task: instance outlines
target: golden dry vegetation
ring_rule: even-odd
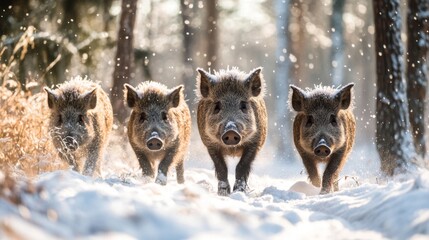
[[[33,95],[30,92],[26,93],[19,88],[12,90],[2,86],[0,89],[0,147],[0,165],[3,170],[8,170],[14,173],[24,174],[28,176],[33,176],[46,171],[62,168],[64,164],[59,160],[51,143],[47,127],[49,114],[46,104],[46,97],[44,93],[40,93]]]
[[[0,167],[3,172],[8,172],[13,175],[27,176],[29,177],[34,176],[43,172],[64,168],[65,164],[59,160],[55,151],[52,146],[48,132],[48,124],[49,110],[46,103],[46,95],[44,92],[33,94],[31,91],[24,91],[21,86],[16,77],[17,67],[20,61],[24,59],[28,48],[34,47],[31,37],[34,29],[30,27],[20,38],[13,48],[12,55],[6,59],[4,55],[6,47],[3,47],[0,52],[0,81]],[[39,84],[33,79],[29,79],[27,83],[27,90],[32,86],[36,86]]]

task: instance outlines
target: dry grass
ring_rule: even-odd
[[[17,78],[17,64],[24,59],[28,49],[35,46],[32,40],[32,35],[34,31],[34,27],[28,27],[13,48],[12,55],[7,58],[1,56],[5,53],[6,47],[3,47],[0,52],[0,59],[4,59],[0,64],[0,169],[13,175],[27,176],[30,177],[48,171],[65,168],[65,164],[57,157],[57,154],[51,143],[48,131],[48,124],[49,110],[47,106],[46,93],[42,93],[32,94],[31,92],[23,90]],[[38,83],[31,79],[27,79],[26,88],[40,87]]]
[[[24,93],[19,87],[14,90],[10,90],[5,87],[0,87],[0,150],[0,167],[4,170],[8,170],[14,173],[24,174],[28,176],[33,176],[43,172],[49,171],[65,167],[63,162],[59,160],[50,140],[48,132],[48,124],[49,110],[46,105],[46,96],[43,92],[31,96],[31,93]]]

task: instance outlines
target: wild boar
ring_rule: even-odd
[[[165,85],[155,82],[144,82],[135,88],[128,84],[124,84],[125,90],[125,102],[132,110],[128,125],[128,135],[129,141],[137,157],[144,176],[150,177],[154,177],[154,163],[159,160],[158,171],[155,182],[162,185],[167,185],[167,175],[170,165],[175,165],[177,176],[177,181],[179,184],[184,183],[184,162],[190,140],[191,128],[191,118],[189,108],[185,101],[183,91],[182,85],[169,90]]]
[[[352,148],[354,142],[356,125],[354,115],[352,111],[353,107],[353,103],[352,88],[355,84],[351,83],[339,89],[319,86],[312,90],[305,91],[295,86],[291,85],[291,90],[289,103],[291,108],[297,112],[293,125],[293,133],[294,143],[301,157],[311,182],[315,187],[321,187],[321,194],[324,194],[339,190],[338,185],[338,180],[339,174],[343,167]],[[326,167],[323,174],[322,183],[319,175],[317,165],[319,163],[326,163]]]
[[[44,88],[47,93],[48,106],[51,110],[50,123],[50,132],[55,148],[59,151],[59,156],[69,164],[73,170],[80,172],[83,159],[86,159],[83,167],[82,174],[89,176],[93,176],[94,172],[100,173],[99,165],[108,140],[108,136],[112,129],[113,117],[112,107],[108,96],[97,83],[84,79],[78,76],[62,84],[58,85],[56,89]]]
[[[261,73],[262,68],[258,68],[247,74],[235,68],[231,70],[222,70],[213,74],[208,73],[202,69],[197,69],[199,76],[197,77],[198,101],[197,120],[199,132],[203,143],[207,148],[210,156],[214,163],[215,170],[218,181],[218,195],[224,196],[230,194],[230,185],[228,181],[228,171],[225,159],[226,156],[232,156],[241,157],[236,167],[235,183],[233,189],[235,191],[246,191],[248,188],[247,182],[251,170],[251,166],[258,152],[262,147],[265,141],[267,132],[267,116],[264,98],[265,81]]]

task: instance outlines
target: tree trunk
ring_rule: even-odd
[[[109,32],[109,26],[111,22],[114,18],[110,13],[110,9],[112,5],[113,1],[114,0],[103,0],[102,3],[103,9],[102,13],[103,13],[104,26],[103,29],[105,32]]]
[[[290,62],[290,72],[289,76],[293,84],[305,84],[310,81],[304,76],[305,68],[306,51],[302,50],[306,48],[305,21],[305,14],[308,10],[308,6],[306,2],[299,0],[290,0],[289,7],[290,16],[288,16],[288,27],[293,23],[296,27],[290,29],[286,29],[288,34],[287,38],[288,42],[290,40],[288,52],[285,56],[289,59],[289,55],[292,55],[293,62]]]
[[[373,5],[375,29],[375,43],[377,74],[377,86],[376,121],[377,119],[376,145],[381,161],[381,167],[384,172],[389,175],[393,175],[396,171],[406,170],[407,166],[415,159],[416,155],[409,127],[410,128],[407,102],[406,97],[406,83],[403,74],[403,48],[400,35],[401,33],[401,21],[399,4],[399,0],[373,0]]]
[[[73,0],[63,0],[62,3],[63,7],[64,15],[63,19],[61,23],[61,30],[63,33],[71,42],[76,43],[78,39],[79,33],[82,32],[78,30],[80,29],[79,25],[81,21],[80,18],[79,9],[79,5],[82,4],[77,2]]]
[[[195,35],[194,30],[196,30],[192,27],[193,13],[193,8],[190,8],[189,5],[195,2],[191,0],[180,0],[181,6],[182,27],[183,45],[183,53],[182,57],[183,65],[182,81],[185,86],[194,86],[195,84],[194,74],[195,70],[194,61],[192,55],[192,50],[194,46],[194,37]],[[195,94],[192,87],[185,87],[185,95],[190,99],[195,99]]]
[[[344,77],[344,45],[343,26],[343,22],[342,18],[344,10],[345,0],[334,0],[333,3],[333,8],[332,6],[333,12],[331,18],[331,40],[332,38],[331,55],[332,77],[334,85],[338,86],[342,84]]]
[[[120,23],[118,32],[117,47],[117,51],[115,59],[115,67],[113,75],[113,83],[111,97],[114,114],[119,122],[123,123],[127,116],[127,111],[123,104],[123,85],[130,81],[133,66],[133,58],[134,54],[133,49],[133,33],[136,15],[137,4],[137,0],[122,0],[122,11],[120,19]]]
[[[293,146],[290,125],[290,116],[287,106],[289,87],[290,61],[287,53],[289,48],[288,39],[289,4],[289,0],[276,0],[275,4],[277,21],[277,35],[276,64],[275,87],[275,96],[276,100],[275,115],[275,121],[274,126],[271,127],[276,134],[276,138],[273,139],[275,148],[277,149],[276,155],[279,160],[286,160],[291,161],[293,158],[293,154],[291,146]]]
[[[425,117],[424,113],[427,84],[427,57],[429,41],[429,0],[408,0],[408,12],[407,16],[408,34],[408,38],[407,47],[408,51],[407,78],[408,87],[407,92],[409,107],[410,122],[414,139],[414,144],[417,154],[424,158],[426,153],[425,132]]]
[[[208,0],[206,1],[207,7],[207,19],[206,17],[207,23],[207,59],[207,66],[211,68],[212,69],[217,69],[218,67],[218,58],[217,54],[218,44],[218,9],[217,11],[218,0]]]

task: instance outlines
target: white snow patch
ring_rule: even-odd
[[[361,152],[357,148],[341,174],[340,191],[332,194],[318,195],[319,190],[307,182],[307,175],[300,173],[303,167],[301,162],[283,164],[270,159],[269,153],[262,153],[255,162],[248,182],[250,190],[246,193],[235,192],[226,197],[217,196],[218,184],[211,161],[207,155],[202,159],[187,161],[185,171],[185,184],[177,184],[175,177],[163,176],[168,183],[165,187],[141,177],[141,171],[130,171],[131,168],[112,162],[102,174],[103,178],[96,179],[84,176],[72,171],[55,171],[38,176],[34,181],[37,189],[42,189],[36,194],[22,193],[23,205],[17,206],[0,199],[0,235],[7,238],[32,239],[225,239],[423,239],[429,236],[429,171],[419,171],[393,179],[386,179],[380,184],[377,165],[367,152]],[[235,180],[233,169],[238,162],[234,159],[228,161],[230,184]],[[169,174],[175,175],[174,167]]]
[[[318,195],[319,194],[321,189],[314,186],[313,185],[303,181],[299,181],[297,182],[291,186],[289,190],[291,191],[304,193],[305,195],[310,196]]]

